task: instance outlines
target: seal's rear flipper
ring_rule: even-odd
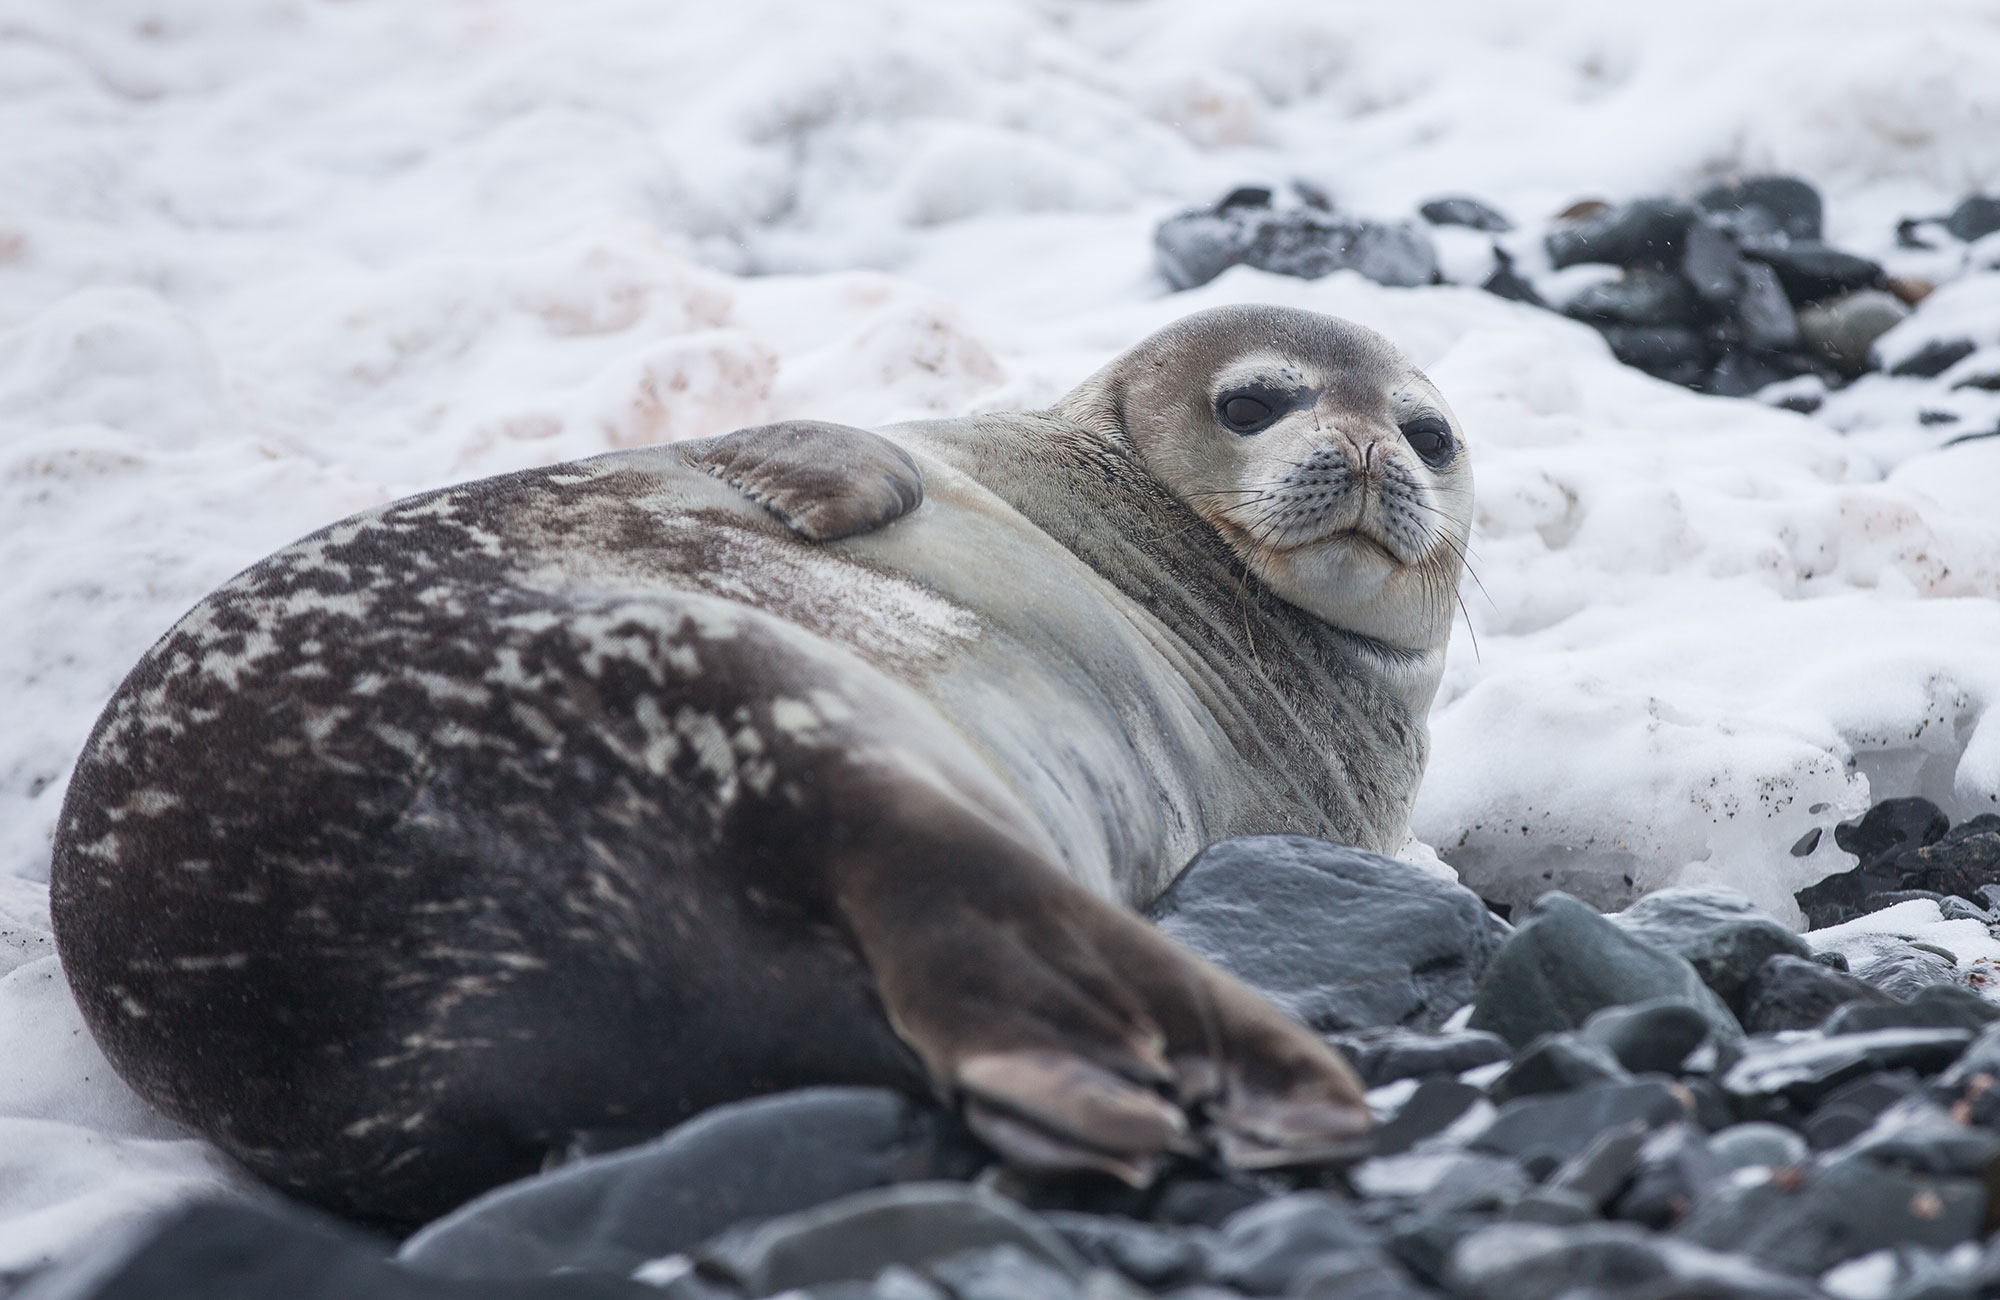
[[[688,464],[730,484],[778,516],[787,526],[810,541],[830,541],[877,529],[914,510],[923,500],[922,480],[917,466],[900,447],[871,432],[850,426],[803,420],[759,426],[685,444],[680,452]]]

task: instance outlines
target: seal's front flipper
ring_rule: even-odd
[[[814,542],[830,541],[877,529],[914,510],[923,500],[922,478],[916,464],[901,448],[868,430],[817,421],[788,421],[741,430],[685,444],[680,453],[688,464],[726,482],[771,511],[798,534]]]

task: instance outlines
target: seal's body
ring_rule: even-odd
[[[1423,720],[1449,625],[1393,589],[1423,564],[1454,580],[1469,480],[1442,402],[1422,403],[1450,445],[1450,484],[1384,444],[1424,448],[1396,394],[1428,385],[1372,334],[1302,313],[1241,309],[1194,318],[1137,348],[1052,411],[863,430],[791,424],[503,476],[415,497],[326,528],[250,568],[198,606],[143,659],[107,708],[77,768],[58,835],[51,899],[64,963],[95,1036],[138,1092],[283,1188],[354,1217],[416,1223],[536,1164],[577,1129],[661,1125],[723,1100],[814,1082],[875,1082],[962,1095],[973,1127],[1018,1164],[1102,1169],[1141,1181],[1159,1154],[1208,1139],[1235,1165],[1284,1163],[1335,1150],[1366,1125],[1353,1075],[1316,1040],[1118,906],[1150,900],[1195,849],[1225,835],[1292,830],[1393,851],[1426,756]],[[1192,438],[1270,439],[1271,482],[1181,453]],[[1444,520],[1413,562],[1392,518],[1400,500]],[[1272,419],[1248,434],[1236,427],[1247,391]],[[1241,375],[1245,327],[1269,357]],[[1189,390],[1185,404],[1142,390],[1147,380]]]

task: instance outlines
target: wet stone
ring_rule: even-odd
[[[1192,1228],[1170,1229],[1129,1219],[1062,1211],[1045,1212],[1041,1217],[1089,1262],[1113,1270],[1151,1289],[1162,1289],[1194,1282],[1204,1276],[1208,1254],[1215,1237],[1205,1229]]]
[[[1735,317],[1744,345],[1753,350],[1788,351],[1798,346],[1801,337],[1799,317],[1773,269],[1768,264],[1750,263],[1743,268],[1741,289],[1735,304]]]
[[[1822,234],[1823,202],[1814,186],[1798,178],[1779,176],[1757,176],[1711,186],[1697,195],[1696,205],[1705,212],[1732,218],[1752,217],[1749,228],[1778,231],[1791,240],[1819,240]]]
[[[1976,350],[1976,344],[1969,338],[1930,339],[1915,351],[1890,367],[1888,373],[1895,377],[1931,378],[1940,375]]]
[[[1951,954],[1888,934],[1862,934],[1848,937],[1841,945],[1852,975],[1893,998],[1905,1000],[1913,999],[1925,988],[1942,984],[1959,984],[1962,978]]]
[[[1419,1285],[1384,1251],[1378,1248],[1366,1248],[1334,1253],[1320,1258],[1300,1272],[1287,1294],[1305,1300],[1423,1300],[1432,1293]]]
[[[1977,902],[1984,901],[1983,888],[2000,885],[2000,819],[1989,814],[1950,829],[1937,843],[1899,854],[1894,861],[1904,886],[1924,889]]]
[[[386,1257],[390,1244],[305,1212],[270,1205],[214,1201],[177,1206],[124,1235],[114,1233],[32,1282],[28,1293],[46,1300],[144,1300],[180,1296],[235,1300],[283,1297],[287,1300],[347,1300],[358,1295],[377,1300],[646,1300],[659,1292],[627,1278],[590,1273],[486,1279],[443,1277],[395,1264]]]
[[[1082,1279],[1086,1265],[1062,1237],[1014,1201],[959,1183],[914,1183],[854,1195],[806,1211],[730,1230],[693,1253],[703,1271],[730,1280],[755,1297],[835,1282],[870,1279],[892,1264],[922,1269],[931,1262],[964,1252],[1008,1246],[1067,1279]]]
[[[1415,1032],[1391,1026],[1328,1036],[1328,1041],[1348,1058],[1367,1087],[1373,1088],[1402,1079],[1452,1075],[1509,1058],[1510,1053],[1506,1043],[1495,1035],[1478,1031]]]
[[[1639,1151],[1628,1183],[1618,1195],[1612,1209],[1613,1216],[1658,1230],[1667,1229],[1686,1218],[1699,1198],[1724,1175],[1724,1168],[1711,1150],[1704,1134],[1692,1124],[1675,1124],[1648,1136]]]
[[[1199,854],[1150,911],[1164,933],[1256,988],[1293,1016],[1324,1033],[1383,1026],[1433,1029],[1472,998],[1505,929],[1471,890],[1390,858],[1300,836],[1254,836],[1222,841]]]
[[[1481,286],[1483,290],[1508,300],[1521,302],[1538,307],[1547,307],[1546,303],[1532,284],[1515,270],[1511,256],[1496,246],[1494,251],[1498,266]]]
[[[1442,1132],[1457,1122],[1474,1107],[1487,1102],[1487,1094],[1478,1088],[1453,1078],[1435,1078],[1422,1081],[1392,1118],[1378,1126],[1371,1134],[1372,1152],[1376,1156],[1390,1155],[1406,1151],[1419,1142]]]
[[[1871,350],[1876,340],[1910,316],[1910,308],[1893,295],[1878,289],[1864,289],[1802,308],[1798,314],[1799,337],[1809,349],[1848,376],[1856,376],[1871,368]]]
[[[1748,396],[1769,385],[1795,377],[1801,371],[1801,365],[1792,357],[1774,354],[1755,354],[1736,347],[1725,351],[1700,384],[1701,391],[1711,395],[1735,397]]]
[[[1783,1167],[1801,1164],[1809,1157],[1809,1149],[1804,1139],[1792,1130],[1776,1124],[1754,1121],[1734,1125],[1712,1134],[1707,1141],[1708,1150],[1722,1171],[1753,1167]]]
[[[1799,1300],[1818,1294],[1804,1283],[1768,1272],[1751,1264],[1628,1224],[1596,1223],[1563,1228],[1523,1224],[1498,1225],[1467,1235],[1452,1253],[1449,1271],[1454,1293],[1476,1300],[1553,1300],[1559,1296],[1660,1296],[1701,1295]]]
[[[1733,234],[1720,221],[1704,216],[1692,221],[1687,229],[1680,273],[1696,296],[1712,309],[1726,309],[1734,302],[1742,289],[1745,262]]]
[[[1796,305],[1807,305],[1881,284],[1882,269],[1879,263],[1812,241],[1800,241],[1778,246],[1761,246],[1746,250],[1754,257],[1767,263],[1775,271],[1789,298]]]
[[[1617,359],[1656,377],[1684,385],[1693,385],[1709,372],[1715,359],[1715,350],[1705,331],[1683,326],[1639,326],[1607,324],[1598,327]]]
[[[1557,1095],[1519,1099],[1502,1107],[1490,1125],[1468,1143],[1470,1149],[1508,1156],[1520,1162],[1533,1176],[1544,1176],[1587,1148],[1600,1132],[1637,1122],[1649,1129],[1689,1118],[1681,1097],[1671,1086],[1654,1080],[1598,1087]]]
[[[1609,919],[1641,940],[1683,956],[1708,986],[1728,1003],[1736,1002],[1750,978],[1769,957],[1780,953],[1809,958],[1812,949],[1803,939],[1760,909],[1739,891],[1721,886],[1674,887],[1650,893]]]
[[[1503,233],[1513,229],[1513,223],[1492,207],[1476,199],[1463,196],[1449,196],[1426,202],[1419,207],[1419,214],[1432,225],[1455,225],[1492,233]]]
[[[399,1258],[430,1273],[463,1277],[531,1276],[566,1269],[593,1269],[625,1275],[647,1260],[682,1251],[741,1221],[787,1214],[858,1191],[904,1180],[970,1176],[987,1158],[958,1133],[954,1120],[883,1088],[817,1088],[746,1101],[709,1110],[650,1143],[587,1159],[494,1190],[425,1228],[406,1242]]]
[[[1945,220],[1945,228],[1953,236],[1963,241],[1970,242],[2000,229],[2000,198],[1974,194],[1961,201]]]
[[[1810,1146],[1817,1150],[1826,1150],[1844,1145],[1869,1131],[1882,1113],[1899,1103],[1921,1094],[1922,1085],[1909,1073],[1883,1073],[1861,1078],[1833,1090],[1819,1101],[1802,1131]]]
[[[1412,1152],[1371,1159],[1354,1167],[1349,1178],[1356,1190],[1371,1200],[1387,1199],[1419,1204],[1427,1214],[1465,1209],[1472,1205],[1511,1202],[1530,1186],[1528,1177],[1516,1162],[1509,1158],[1458,1150]]]
[[[1640,1152],[1647,1142],[1650,1131],[1644,1121],[1635,1120],[1599,1133],[1588,1146],[1552,1173],[1546,1182],[1549,1187],[1564,1189],[1585,1197],[1600,1210],[1623,1189],[1635,1171]]]
[[[1647,269],[1634,269],[1620,279],[1593,285],[1576,296],[1565,308],[1566,314],[1587,322],[1646,326],[1690,326],[1698,324],[1702,314],[1699,300],[1686,281],[1679,275]]]
[[[1873,986],[1816,960],[1780,955],[1768,959],[1746,987],[1742,1001],[1742,1023],[1749,1033],[1762,1034],[1819,1027],[1836,1009],[1849,1004],[1892,1005],[1893,999]]]
[[[1826,1034],[1835,1035],[1893,1028],[1962,1028],[1977,1032],[2000,1018],[2000,1007],[1967,988],[1950,983],[1925,986],[1907,1003],[1858,1003],[1840,1007],[1821,1026]]]
[[[1741,1035],[1733,1016],[1684,959],[1637,938],[1575,898],[1555,891],[1538,900],[1526,919],[1494,957],[1480,985],[1469,1027],[1493,1032],[1522,1048],[1540,1034],[1579,1028],[1593,1013],[1605,1007],[1647,1002],[1666,997],[1680,998],[1699,1009],[1719,1037],[1728,1040]]]
[[[1671,1073],[1679,1070],[1688,1057],[1711,1035],[1711,1024],[1701,1010],[1683,999],[1669,998],[1627,1006],[1606,1008],[1592,1015],[1581,1032],[1581,1038],[1604,1047],[1624,1069],[1633,1073]]]
[[[1544,1034],[1533,1041],[1491,1085],[1488,1091],[1495,1104],[1526,1096],[1570,1092],[1582,1088],[1630,1081],[1631,1076],[1607,1047],[1574,1034]]]
[[[1350,1204],[1325,1193],[1298,1193],[1266,1201],[1237,1213],[1223,1225],[1209,1264],[1211,1280],[1233,1287],[1249,1295],[1270,1296],[1285,1294],[1315,1263],[1333,1254],[1378,1245],[1378,1235],[1361,1221]]]
[[[955,1300],[1063,1300],[1067,1297],[1082,1297],[1084,1293],[1076,1278],[1034,1254],[1010,1243],[962,1251],[931,1263],[926,1271]]]
[[[1550,231],[1545,240],[1552,267],[1558,269],[1582,263],[1605,263],[1628,267],[1644,265],[1667,270],[1679,263],[1685,234],[1693,213],[1692,206],[1672,198],[1648,198],[1599,211]]]
[[[1974,1035],[1964,1029],[1887,1029],[1830,1038],[1814,1037],[1795,1042],[1749,1039],[1741,1057],[1720,1081],[1726,1092],[1740,1098],[1784,1097],[1798,1105],[1812,1107],[1842,1085],[1861,1075],[1904,1068],[1924,1076],[1943,1070],[1959,1056]]]

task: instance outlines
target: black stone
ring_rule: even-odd
[[[1685,386],[1695,385],[1711,370],[1716,357],[1715,347],[1706,332],[1690,327],[1604,324],[1598,327],[1617,359],[1656,377]]]
[[[197,1202],[169,1211],[128,1234],[115,1234],[37,1278],[31,1290],[43,1300],[176,1300],[180,1297],[227,1300],[423,1300],[643,1300],[659,1292],[625,1278],[590,1274],[476,1280],[434,1276],[388,1260],[389,1243],[296,1211],[240,1202]]]
[[[1474,1106],[1486,1100],[1486,1094],[1474,1086],[1449,1078],[1434,1078],[1421,1082],[1393,1117],[1376,1128],[1371,1135],[1371,1153],[1378,1157],[1401,1153],[1423,1140],[1447,1129]]]
[[[1807,1144],[1796,1132],[1773,1123],[1753,1121],[1734,1125],[1711,1134],[1707,1141],[1707,1149],[1722,1171],[1748,1167],[1786,1167],[1805,1163],[1810,1153]]]
[[[1522,1051],[1511,1067],[1492,1082],[1488,1093],[1497,1104],[1525,1096],[1570,1092],[1587,1087],[1628,1082],[1631,1076],[1606,1046],[1566,1032],[1541,1035]]]
[[[1156,229],[1154,239],[1156,267],[1172,289],[1184,290],[1205,284],[1244,259],[1254,235],[1254,225],[1238,218],[1239,209],[1225,212],[1201,211],[1183,213],[1165,220]]]
[[[1432,1029],[1471,999],[1505,929],[1469,889],[1393,859],[1301,836],[1256,836],[1221,841],[1199,854],[1151,909],[1153,919],[1167,935],[1247,982],[1304,1023],[1326,1033],[1387,1025]]]
[[[845,1281],[865,1281],[896,1263],[917,1268],[966,1252],[1009,1246],[1036,1264],[1067,1279],[1081,1280],[1087,1267],[1083,1259],[1059,1234],[1013,1201],[959,1183],[912,1183],[853,1195],[806,1211],[732,1229],[692,1253],[698,1269],[729,1281],[754,1296]]]
[[[1346,1056],[1369,1089],[1402,1079],[1452,1075],[1509,1058],[1511,1049],[1497,1035],[1471,1030],[1424,1032],[1387,1027],[1329,1036],[1327,1041]]]
[[[1877,1165],[1861,1157],[1833,1160],[1808,1172],[1804,1177],[1745,1183],[1722,1181],[1677,1231],[1687,1239],[1716,1250],[1739,1252],[1778,1271],[1815,1276],[1841,1262],[1885,1248],[1906,1244],[1945,1249],[1978,1236],[1985,1210],[1985,1189],[1978,1180],[1916,1173]]]
[[[1636,1169],[1640,1153],[1649,1138],[1649,1130],[1643,1121],[1634,1121],[1599,1133],[1588,1147],[1566,1162],[1549,1177],[1547,1185],[1582,1195],[1600,1210],[1623,1190]]]
[[[1813,951],[1802,938],[1756,907],[1747,896],[1722,886],[1669,888],[1649,894],[1611,918],[1620,928],[1653,945],[1676,953],[1687,960],[1706,985],[1733,1008],[1739,1004],[1752,977],[1771,956],[1785,954],[1808,959]]]
[[[925,1272],[944,1288],[944,1294],[955,1300],[1066,1300],[1070,1297],[1083,1298],[1085,1292],[1077,1280],[1068,1273],[1014,1244],[1009,1243],[960,1251],[930,1263]]]
[[[1838,1008],[1823,1024],[1824,1033],[1835,1035],[1901,1027],[1918,1028],[1963,1028],[1977,1032],[2000,1018],[2000,1007],[1967,988],[1953,984],[1933,984],[1923,988],[1907,1003],[1856,1003]]]
[[[1606,1008],[1592,1015],[1581,1031],[1581,1039],[1603,1046],[1623,1069],[1635,1073],[1672,1073],[1680,1070],[1690,1055],[1712,1034],[1712,1024],[1700,1009],[1682,999],[1670,998],[1639,1004]]]
[[[1805,1282],[1771,1273],[1740,1259],[1735,1259],[1625,1223],[1593,1223],[1567,1227],[1515,1224],[1493,1226],[1464,1236],[1453,1252],[1448,1273],[1454,1294],[1473,1300],[1535,1300],[1620,1298],[1670,1300],[1809,1300],[1822,1294]]]
[[[1970,823],[1952,830],[1934,844],[1901,853],[1894,859],[1900,882],[1905,888],[1919,888],[1982,903],[1986,898],[1981,891],[1988,886],[2000,886],[2000,831],[1982,828],[1970,829]]]
[[[1539,898],[1528,917],[1494,957],[1481,983],[1469,1027],[1493,1032],[1520,1048],[1540,1034],[1575,1029],[1601,1008],[1679,996],[1701,1010],[1719,1037],[1732,1040],[1741,1033],[1732,1015],[1683,958],[1640,940],[1578,900],[1558,891]]]
[[[1721,223],[1709,217],[1700,217],[1691,222],[1687,228],[1680,273],[1696,296],[1712,309],[1724,310],[1734,303],[1742,288],[1742,279],[1746,264],[1733,234]]]
[[[1511,255],[1496,246],[1494,252],[1497,266],[1481,286],[1485,291],[1509,300],[1522,302],[1535,307],[1546,307],[1547,303],[1531,283],[1515,271]]]
[[[971,1176],[985,1159],[948,1117],[884,1089],[822,1087],[718,1107],[679,1126],[655,1142],[577,1163],[494,1190],[424,1229],[406,1243],[400,1259],[429,1272],[460,1277],[532,1276],[569,1268],[628,1274],[642,1262],[689,1248],[740,1221],[790,1213],[861,1190],[912,1179]]]
[[[1815,1150],[1825,1150],[1842,1145],[1867,1132],[1875,1125],[1877,1118],[1897,1104],[1922,1095],[1924,1086],[1910,1072],[1884,1072],[1858,1078],[1833,1090],[1819,1101],[1802,1133]]]
[[[1950,823],[1936,805],[1923,798],[1911,797],[1882,800],[1856,821],[1839,823],[1835,828],[1836,845],[1861,859],[1856,868],[1829,876],[1794,895],[1813,929],[1822,928],[1874,910],[1867,902],[1873,896],[1902,888],[1902,874],[1894,861],[1901,853],[1935,844],[1947,830]]]
[[[1701,303],[1681,275],[1641,268],[1627,272],[1622,278],[1589,286],[1567,304],[1565,314],[1588,322],[1642,326],[1696,326],[1702,319]]]
[[[1639,1121],[1649,1128],[1687,1119],[1689,1112],[1673,1088],[1665,1083],[1647,1080],[1549,1096],[1518,1099],[1503,1106],[1489,1127],[1468,1142],[1471,1149],[1509,1156],[1537,1177],[1547,1174],[1586,1148],[1604,1130]]]
[[[1869,984],[1815,961],[1780,954],[1766,961],[1746,987],[1742,1003],[1742,1025],[1752,1035],[1817,1028],[1840,1007],[1850,1004],[1893,1005],[1894,1000]]]
[[[1607,263],[1626,267],[1643,266],[1669,270],[1679,263],[1687,228],[1694,210],[1684,202],[1668,198],[1648,198],[1609,208],[1552,230],[1545,239],[1552,266],[1558,269],[1581,263]]]
[[[1269,1194],[1267,1190],[1237,1176],[1220,1178],[1202,1177],[1169,1178],[1160,1186],[1147,1215],[1150,1220],[1169,1225],[1187,1227],[1217,1227],[1239,1212],[1266,1199]]]
[[[1513,229],[1513,223],[1495,209],[1477,199],[1461,196],[1451,196],[1427,201],[1419,207],[1420,216],[1433,225],[1455,225],[1493,233],[1503,233]]]
[[[1041,1215],[1086,1260],[1119,1273],[1153,1290],[1195,1282],[1205,1275],[1208,1253],[1213,1244],[1213,1235],[1206,1230],[1189,1228],[1171,1229],[1126,1218],[1052,1210]]]
[[[1288,1295],[1304,1300],[1424,1300],[1433,1293],[1419,1285],[1384,1251],[1378,1248],[1358,1248],[1325,1255],[1300,1271]]]
[[[1939,375],[1975,351],[1977,346],[1971,339],[1963,338],[1931,339],[1910,355],[1889,368],[1888,373],[1895,377],[1933,378]]]
[[[1952,392],[1973,389],[1984,391],[2000,391],[2000,371],[1989,370],[1981,373],[1976,373],[1954,382],[1951,386]]]
[[[1774,271],[1793,305],[1805,305],[1881,284],[1883,271],[1879,263],[1815,242],[1795,242],[1781,246],[1764,246],[1745,249],[1749,256],[1766,262]]]
[[[1735,1097],[1749,1099],[1781,1097],[1808,1110],[1842,1085],[1863,1075],[1904,1068],[1921,1075],[1934,1074],[1953,1063],[1972,1039],[1972,1032],[1961,1029],[1888,1029],[1787,1043],[1753,1039],[1746,1042],[1742,1056],[1722,1077],[1722,1087]]]
[[[1945,220],[1945,228],[1956,238],[1970,242],[2000,229],[2000,199],[1983,195],[1973,195],[1963,200]]]
[[[1268,186],[1241,186],[1231,191],[1212,209],[1217,215],[1241,208],[1269,208],[1274,194]]]
[[[1266,1296],[1282,1295],[1325,1257],[1379,1244],[1379,1235],[1358,1217],[1352,1205],[1330,1194],[1307,1192],[1272,1199],[1238,1213],[1223,1225],[1210,1262],[1210,1278],[1250,1295]]]
[[[1921,426],[1930,427],[1958,422],[1962,417],[1956,412],[1932,409],[1919,409],[1918,416],[1918,421]]]
[[[1612,1216],[1662,1231],[1685,1219],[1694,1205],[1727,1171],[1711,1151],[1706,1137],[1695,1125],[1671,1125],[1648,1136],[1637,1155],[1629,1182],[1612,1207]]]
[[[1893,935],[1865,933],[1847,938],[1843,943],[1852,975],[1894,998],[1907,1001],[1914,998],[1925,988],[1941,984],[1955,985],[1962,982],[1962,975],[1956,968],[1954,955],[1920,942],[1903,939]]]
[[[1823,203],[1815,187],[1800,179],[1778,176],[1756,176],[1710,186],[1697,196],[1696,203],[1703,211],[1733,217],[1753,216],[1750,226],[1755,229],[1772,229],[1792,240],[1817,240],[1822,237]]]
[[[1787,355],[1751,353],[1739,347],[1725,349],[1713,367],[1699,384],[1700,391],[1716,396],[1743,397],[1753,394],[1767,386],[1793,377],[1802,372],[1801,363],[1795,358]]]
[[[1774,268],[1768,264],[1752,262],[1743,267],[1740,293],[1735,303],[1734,318],[1744,346],[1755,351],[1782,352],[1796,348],[1800,342],[1800,329],[1796,311]]]

